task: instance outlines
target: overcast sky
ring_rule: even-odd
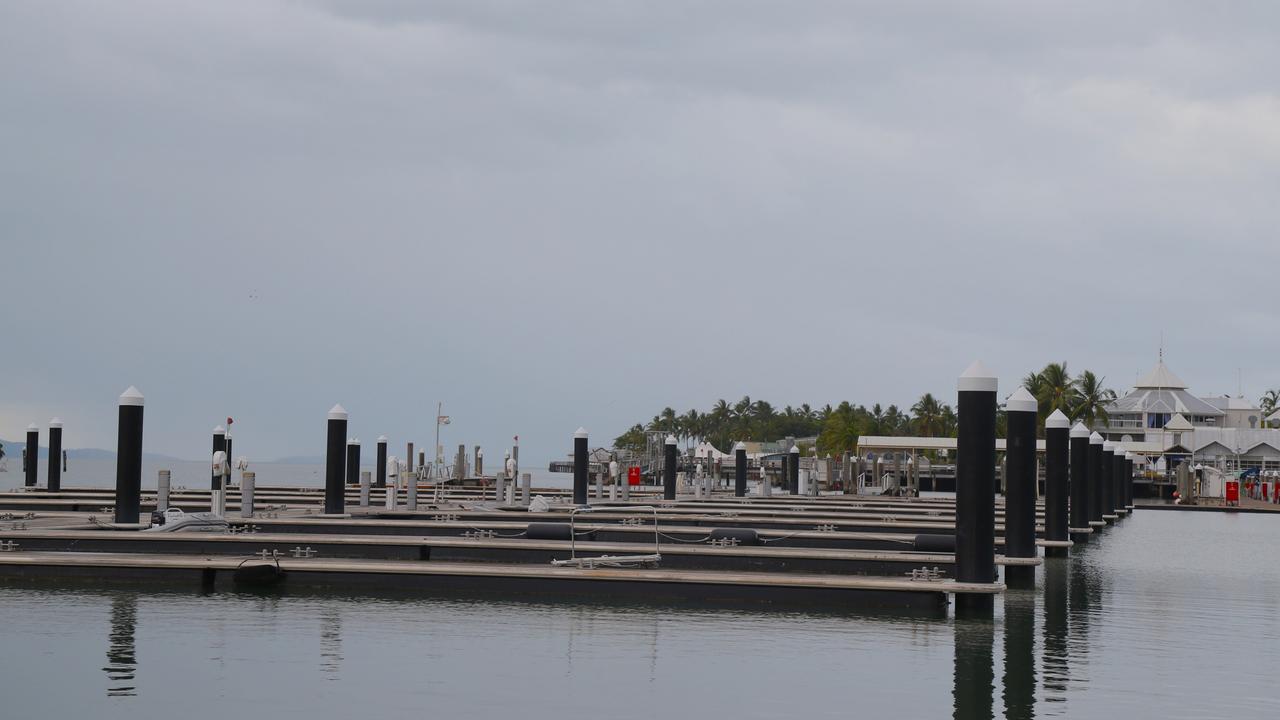
[[[325,413],[336,402],[350,410],[353,435],[430,443],[437,400],[453,418],[445,443],[485,444],[493,458],[519,433],[523,455],[538,463],[567,452],[579,424],[600,444],[669,404],[681,410],[748,395],[780,404],[911,403],[927,390],[953,400],[956,376],[976,357],[1000,374],[1002,396],[1028,371],[1058,360],[1100,373],[1120,391],[1154,363],[1163,330],[1167,363],[1201,394],[1235,393],[1238,370],[1249,398],[1280,384],[1275,275],[1280,262],[1280,5],[1270,2],[657,2],[173,1],[100,3],[8,0],[0,8],[0,437],[19,440],[27,423],[63,417],[69,446],[114,447],[116,396],[133,383],[147,396],[146,450],[204,458],[210,429],[229,414],[237,419],[237,453],[259,458],[323,453]]]

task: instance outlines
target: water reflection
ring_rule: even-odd
[[[954,680],[953,692],[954,706],[953,716],[956,720],[981,719],[986,720],[993,717],[994,667],[993,645],[994,635],[993,623],[985,618],[955,621]]]
[[[137,597],[132,594],[121,594],[113,597],[111,602],[109,643],[106,655],[109,663],[103,668],[109,681],[107,696],[135,696],[136,651]]]
[[[1044,584],[1043,607],[1044,611],[1042,677],[1045,701],[1051,703],[1065,702],[1069,679],[1068,606],[1067,589],[1068,585],[1069,563],[1066,559],[1051,558],[1046,560],[1044,567]]]
[[[1035,692],[1036,686],[1034,644],[1035,620],[1035,593],[1011,591],[1005,595],[1005,613],[1003,698],[1006,718],[1022,720],[1035,717]]]
[[[327,607],[320,611],[320,669],[327,678],[333,680],[339,679],[342,661],[342,617],[339,609],[335,607]]]

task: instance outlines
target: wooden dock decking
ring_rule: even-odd
[[[997,594],[1004,590],[1003,584],[961,583],[950,580],[927,580],[858,576],[609,568],[580,569],[537,565],[501,565],[478,563],[279,558],[278,565],[290,578],[289,582],[318,586],[387,583],[396,589],[460,590],[557,596],[616,594],[630,598],[707,602],[793,603],[797,600],[830,606],[934,609],[945,606],[948,593]],[[0,552],[0,578],[52,577],[109,580],[120,579],[198,580],[205,585],[218,584],[218,574],[229,575],[246,562],[243,558],[193,555],[147,555],[132,553],[34,552]]]

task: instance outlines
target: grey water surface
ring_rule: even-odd
[[[29,584],[0,586],[2,716],[15,718],[262,717],[351,718],[939,718],[943,717],[1194,718],[1280,718],[1280,693],[1274,686],[1280,659],[1280,571],[1267,555],[1280,539],[1280,516],[1140,511],[1064,560],[1048,560],[1033,590],[1009,592],[988,621],[859,614],[813,614],[749,608],[734,610],[616,604],[606,597],[593,604],[543,604],[512,598],[462,599],[279,592],[275,594],[201,593],[192,588],[122,586],[109,589]]]

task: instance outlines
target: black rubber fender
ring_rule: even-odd
[[[947,534],[917,534],[914,539],[914,550],[939,553],[954,553],[956,549],[956,536]]]
[[[736,539],[739,546],[758,546],[762,544],[758,533],[755,529],[747,528],[716,528],[711,530],[709,540],[715,540]]]

